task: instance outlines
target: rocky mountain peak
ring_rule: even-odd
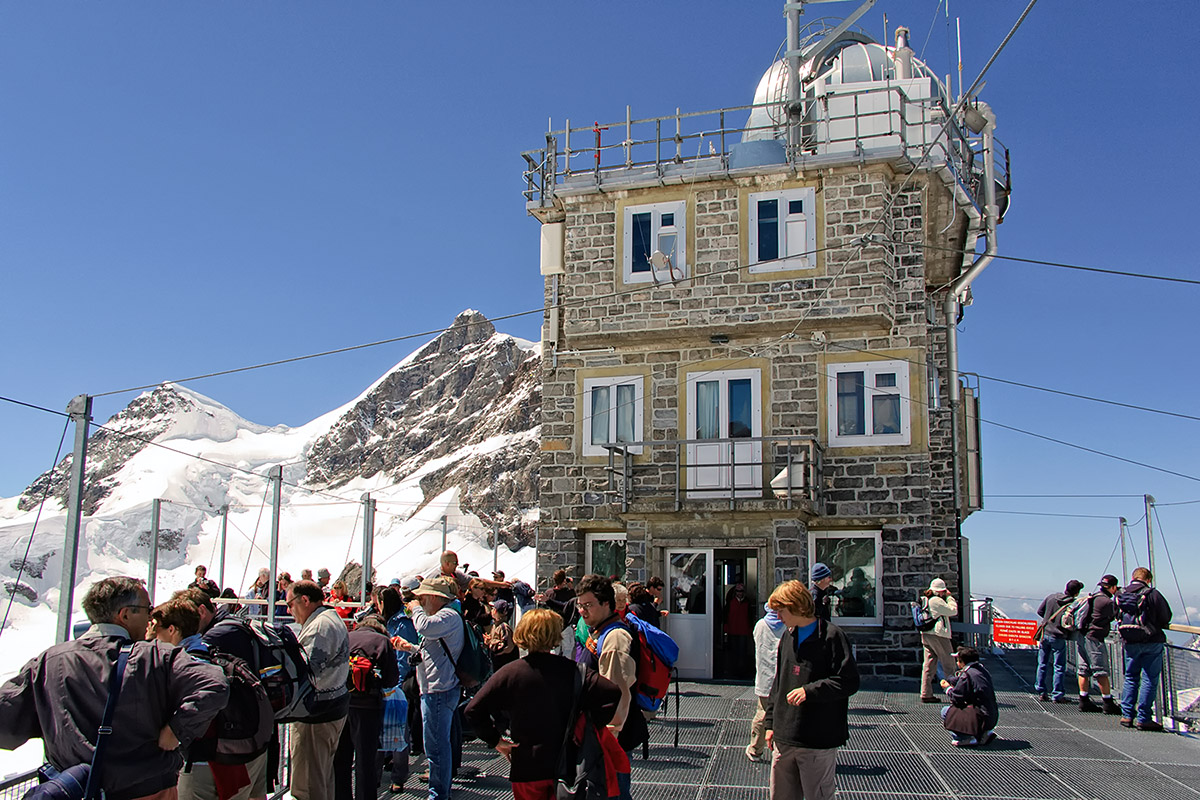
[[[85,487],[83,509],[85,515],[93,514],[103,499],[110,494],[115,484],[114,476],[128,460],[147,447],[151,441],[168,431],[175,420],[187,413],[212,413],[201,407],[190,393],[186,393],[171,384],[164,384],[139,396],[100,427],[94,427],[89,440],[87,461],[85,467]],[[73,454],[68,453],[53,469],[42,474],[25,489],[18,501],[18,508],[23,511],[35,509],[46,492],[64,508],[66,504]]]

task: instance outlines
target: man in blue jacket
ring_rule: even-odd
[[[787,629],[780,639],[774,683],[766,704],[765,720],[767,746],[775,749],[770,780],[771,800],[800,797],[810,800],[832,800],[836,792],[835,772],[837,751],[848,739],[848,700],[859,688],[860,678],[849,642],[843,631],[834,624],[818,619],[811,594],[801,582],[793,580],[782,583],[769,597],[768,606],[779,614]]]

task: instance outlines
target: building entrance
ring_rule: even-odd
[[[754,675],[752,632],[754,623],[761,615],[758,581],[758,554],[757,550],[681,548],[666,551],[666,607],[669,612],[665,627],[679,646],[680,654],[677,665],[681,678],[700,679],[716,678],[750,680]]]

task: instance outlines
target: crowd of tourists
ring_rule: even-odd
[[[91,785],[60,796],[73,800],[103,796],[110,800],[264,800],[279,778],[282,746],[289,748],[289,792],[298,800],[371,800],[387,775],[391,792],[424,791],[431,800],[448,798],[461,766],[463,738],[474,735],[509,760],[513,796],[519,800],[549,800],[574,781],[593,797],[631,799],[631,755],[648,744],[649,723],[661,703],[677,649],[662,630],[664,582],[659,578],[626,586],[611,577],[589,574],[575,581],[561,569],[542,593],[497,571],[488,579],[460,568],[456,554],[447,551],[436,575],[412,576],[356,594],[324,568],[297,579],[263,570],[243,594],[220,588],[200,566],[191,585],[155,607],[142,581],[126,577],[104,578],[89,589],[82,604],[92,625],[83,635],[37,656],[0,689],[0,747],[13,748],[32,738],[43,738],[48,763],[42,775],[66,786],[75,765],[92,764]],[[770,797],[833,798],[837,750],[848,741],[848,700],[859,688],[859,673],[848,638],[832,620],[832,569],[815,563],[808,585],[792,579],[773,589],[752,631],[758,704],[745,754],[751,761],[771,761]],[[1044,701],[1064,702],[1062,653],[1072,630],[1080,635],[1080,710],[1121,713],[1124,725],[1157,731],[1150,716],[1170,609],[1140,568],[1124,590],[1107,574],[1089,596],[1077,580],[1044,601],[1037,690]],[[951,646],[951,622],[958,604],[941,578],[932,581],[921,602],[922,702],[947,702],[941,714],[955,746],[982,746],[994,739],[999,716],[992,680],[974,648]],[[1143,640],[1126,639],[1125,689],[1118,707],[1112,696],[1103,641],[1113,623],[1131,619],[1150,627]],[[411,782],[410,758],[423,752],[429,770]],[[274,601],[284,624],[270,626],[260,617]],[[1101,687],[1101,706],[1088,699],[1091,679]],[[1142,611],[1123,615],[1128,594]]]

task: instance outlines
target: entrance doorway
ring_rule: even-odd
[[[676,665],[682,678],[752,680],[754,676],[753,625],[762,614],[758,578],[758,551],[751,549],[678,548],[666,551],[666,628],[679,646],[680,655]]]
[[[763,615],[762,606],[765,599],[759,590],[758,579],[758,555],[756,550],[734,549],[720,549],[714,551],[715,588],[717,613],[714,620],[714,653],[713,674],[715,678],[734,680],[754,680],[755,658],[752,634],[755,623]]]

